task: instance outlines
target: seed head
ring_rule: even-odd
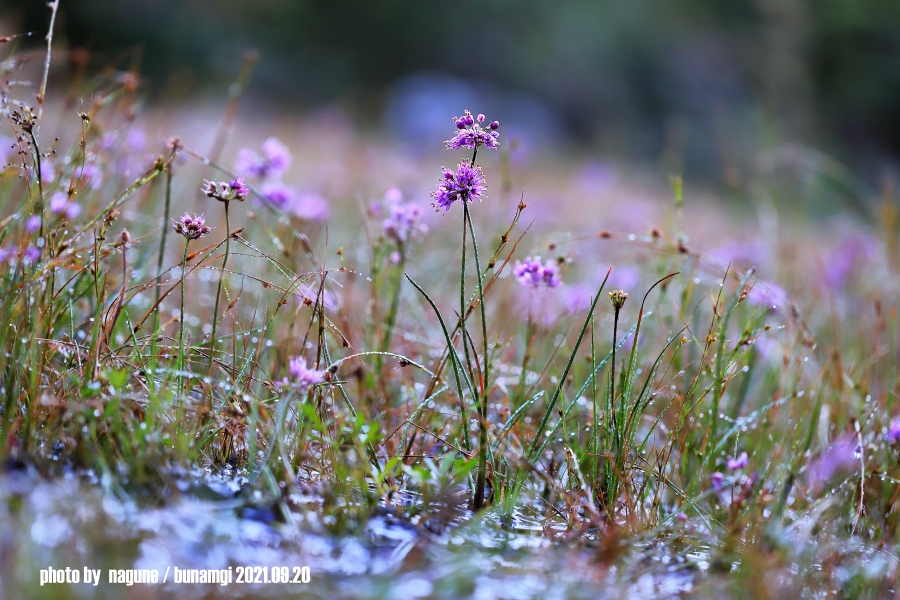
[[[617,310],[621,309],[624,305],[628,297],[628,293],[621,290],[614,290],[611,292],[609,292],[609,296],[614,307]]]
[[[20,105],[18,110],[13,111],[10,116],[13,122],[21,127],[21,129],[29,133],[32,133],[37,121],[37,117],[32,106]]]

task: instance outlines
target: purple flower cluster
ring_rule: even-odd
[[[555,288],[559,286],[561,282],[556,266],[550,261],[542,264],[539,256],[533,257],[526,257],[525,262],[517,261],[513,269],[513,274],[522,286],[537,288],[544,286],[550,288]]]
[[[889,429],[887,435],[887,441],[892,445],[900,445],[900,420],[895,420],[891,421]]]
[[[29,246],[23,249],[9,248],[0,247],[0,264],[8,264],[13,267],[19,262],[26,265],[33,264],[39,260],[41,254],[40,249],[34,246]]]
[[[183,236],[188,240],[193,240],[198,239],[206,235],[211,231],[210,227],[205,225],[205,215],[195,215],[192,217],[187,211],[178,221],[172,220],[173,227],[176,233]]]
[[[68,194],[60,191],[53,194],[50,199],[49,204],[49,208],[51,212],[62,215],[69,220],[73,219],[80,213],[81,209],[80,205],[69,198]]]
[[[262,156],[248,148],[244,148],[239,151],[236,166],[238,172],[261,179],[276,178],[280,177],[291,164],[291,154],[287,147],[274,137],[270,137],[262,144]]]
[[[746,452],[742,452],[737,458],[729,458],[727,462],[727,468],[732,471],[739,470],[745,468],[748,464],[748,455]]]
[[[302,357],[291,357],[289,361],[289,371],[293,379],[293,384],[297,387],[300,392],[304,392],[313,386],[321,384],[325,381],[325,372],[307,367],[306,360]],[[289,383],[286,379],[284,383]]]
[[[403,201],[403,196],[399,189],[391,188],[385,193],[384,202],[388,214],[382,223],[384,235],[401,243],[411,240],[416,240],[429,231],[427,225],[419,222],[423,214],[422,208],[417,204]]]
[[[226,202],[234,200],[243,201],[249,193],[249,189],[244,183],[243,178],[239,177],[229,182],[218,182],[206,181],[204,186],[201,189],[207,196],[221,201]]]
[[[467,159],[463,159],[455,172],[444,167],[444,175],[436,191],[431,192],[431,196],[435,199],[432,203],[436,211],[442,210],[447,211],[456,200],[460,200],[466,203],[484,198],[487,187],[483,173],[479,165],[474,165]]]
[[[499,133],[495,130],[499,129],[499,122],[495,120],[483,129],[482,124],[486,119],[484,115],[480,114],[474,119],[470,111],[466,110],[463,117],[453,117],[458,131],[450,140],[445,141],[446,149],[475,149],[482,146],[495,150],[499,145]]]

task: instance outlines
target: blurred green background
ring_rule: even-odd
[[[251,0],[61,0],[57,35],[66,46],[89,50],[91,67],[140,65],[149,102],[180,101],[213,93],[221,95],[235,77],[247,48],[259,49],[261,57],[243,110],[296,110],[335,105],[359,125],[395,132],[402,141],[419,142],[446,133],[447,118],[468,107],[502,119],[527,147],[566,144],[626,160],[661,161],[667,170],[730,186],[739,186],[741,174],[759,161],[760,152],[790,144],[823,149],[873,184],[894,168],[900,142],[900,2],[853,0],[656,0],[493,0],[471,1],[375,0],[361,1]],[[4,22],[43,34],[50,14],[43,0],[4,0]]]

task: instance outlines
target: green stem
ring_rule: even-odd
[[[178,376],[179,386],[179,390],[182,386],[183,376],[183,372],[185,368],[185,362],[184,358],[185,353],[184,344],[184,326],[185,316],[184,312],[185,298],[185,284],[186,266],[189,244],[190,240],[186,240],[182,264],[181,283],[181,297],[179,319],[179,357],[178,366],[179,372]]]
[[[158,255],[157,268],[157,278],[161,277],[163,268],[165,247],[167,239],[170,215],[170,205],[172,186],[172,171],[171,164],[167,166],[167,176],[165,196],[164,221]],[[156,287],[155,301],[155,305],[159,304],[160,291],[161,285],[158,283]],[[158,330],[160,317],[159,311],[156,311],[154,328],[154,332]]]
[[[468,226],[472,239],[476,270],[478,277],[478,285],[479,301],[482,325],[483,347],[483,377],[479,402],[479,464],[476,485],[476,490],[474,506],[476,510],[483,506],[486,474],[487,452],[487,411],[488,395],[490,387],[488,342],[483,285],[483,278],[480,266],[476,238],[469,210],[468,204],[464,204],[464,218]]]
[[[216,343],[216,333],[219,316],[219,306],[221,293],[226,272],[225,270],[229,256],[230,240],[229,205],[229,201],[224,201],[225,208],[226,230],[225,253],[222,265],[222,271],[218,283],[214,306],[212,328],[209,347],[209,359],[210,377],[212,376],[214,361],[214,355]]]

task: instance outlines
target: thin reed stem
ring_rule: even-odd
[[[226,267],[229,255],[230,241],[229,201],[225,201],[224,205],[226,225],[226,229],[225,252],[218,283],[214,306],[211,334],[209,348],[209,362],[210,376],[212,376],[214,365],[214,357],[216,344],[217,342],[216,337],[217,325],[219,317],[219,304],[225,276],[226,272]]]
[[[185,313],[184,314],[185,297],[185,285],[186,267],[189,244],[189,240],[186,239],[182,264],[181,281],[181,295],[179,319],[179,351],[178,372],[179,391],[182,391],[183,379],[183,374],[185,367],[184,329]]]

